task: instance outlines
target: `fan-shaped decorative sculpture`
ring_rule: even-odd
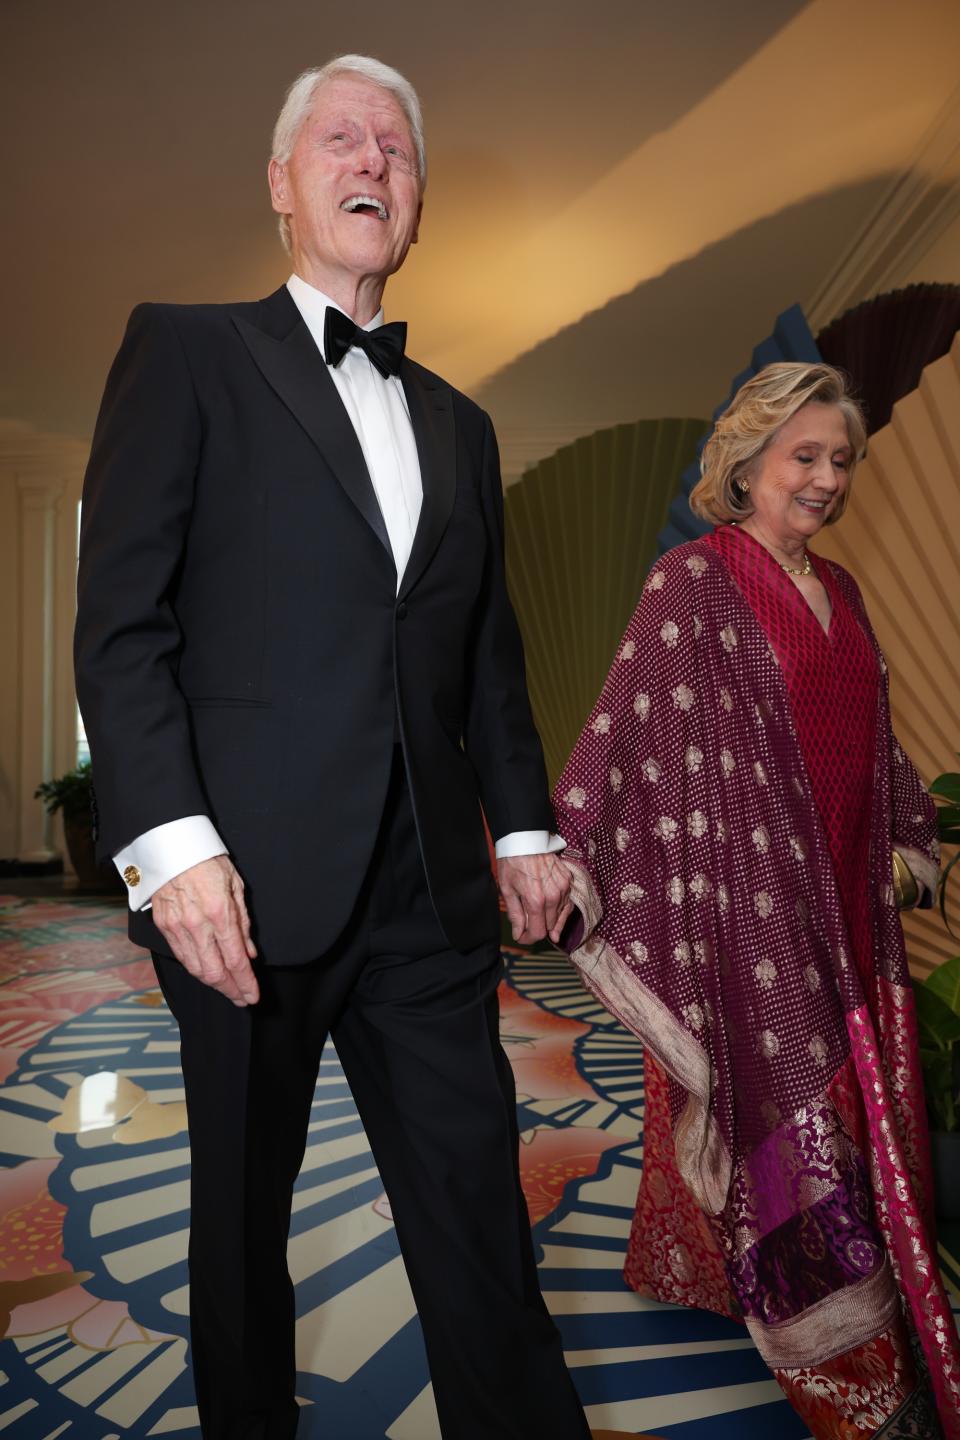
[[[944,284],[919,284],[871,298],[838,317],[818,335],[816,344],[824,360],[847,371],[865,408],[871,435],[888,424],[894,403],[917,388],[923,368],[947,352],[960,325],[960,286]]]
[[[734,378],[727,397],[714,412],[714,420],[723,412],[740,386],[764,366],[777,361],[799,361],[816,362],[821,358],[800,306],[795,305],[777,317],[772,334],[759,343],[754,349],[750,365]],[[697,446],[697,458],[683,471],[678,491],[670,506],[668,521],[658,538],[658,553],[663,553],[677,545],[706,533],[711,529],[710,525],[694,516],[689,507],[689,495],[700,477],[699,454],[710,432],[708,428]]]
[[[552,781],[559,774],[604,681],[617,642],[636,603],[646,573],[656,554],[656,541],[681,472],[692,459],[706,422],[689,419],[640,422],[616,426],[578,440],[526,472],[505,494],[507,577],[525,644],[529,690]]]
[[[890,423],[871,437],[868,456],[858,469],[846,514],[836,526],[825,529],[814,544],[817,552],[843,563],[858,580],[890,670],[894,729],[927,783],[943,771],[956,769],[956,754],[960,747],[960,334],[949,351],[924,369],[918,388],[895,404]],[[908,946],[914,972],[923,974],[957,950],[936,912],[919,912],[906,918]],[[960,906],[953,904],[954,929],[960,931]]]

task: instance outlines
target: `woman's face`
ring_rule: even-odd
[[[754,509],[751,519],[774,544],[790,547],[816,536],[846,491],[852,451],[842,410],[836,405],[809,402],[781,427],[749,474],[750,489],[748,498]]]

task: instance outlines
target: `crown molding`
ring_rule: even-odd
[[[69,436],[58,435],[39,430],[25,422],[0,417],[0,474],[13,477],[21,489],[58,483],[69,483],[81,480],[89,457],[89,443]]]

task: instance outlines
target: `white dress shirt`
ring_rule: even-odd
[[[422,484],[418,454],[403,385],[398,376],[382,377],[362,350],[352,346],[338,365],[327,368],[356,432],[385,524],[396,567],[398,590],[410,555],[422,505]],[[135,910],[148,908],[153,894],[167,881],[204,860],[228,852],[211,820],[205,816],[186,816],[150,829],[112,857],[121,875],[131,865],[141,873],[138,885],[128,886],[129,904]],[[322,355],[326,308],[336,303],[295,274],[287,281],[287,288]],[[546,831],[512,832],[496,841],[496,858],[560,851],[566,842]],[[372,330],[384,323],[382,308],[363,329]]]

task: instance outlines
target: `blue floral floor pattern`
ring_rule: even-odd
[[[134,994],[95,1007],[44,1035],[0,1089],[0,1146],[9,1177],[26,1163],[47,1164],[49,1196],[62,1220],[62,1253],[82,1285],[82,1303],[67,1316],[57,1295],[24,1307],[0,1348],[0,1432],[11,1440],[139,1440],[159,1436],[199,1440],[188,1360],[186,1269],[189,1161],[175,1023],[157,998]],[[519,1117],[525,1143],[563,1140],[555,1133],[574,1126],[599,1139],[590,1172],[560,1184],[552,1207],[534,1227],[542,1285],[592,1426],[628,1432],[653,1431],[672,1440],[800,1440],[808,1432],[784,1399],[741,1326],[716,1316],[643,1300],[624,1286],[621,1270],[642,1162],[643,1062],[638,1044],[585,994],[564,956],[508,955],[508,984],[527,1015],[568,1020],[570,1072],[579,1078],[570,1096],[530,1082],[537,1038],[519,1031],[503,1037],[518,1070]],[[300,1440],[438,1440],[439,1434],[419,1327],[377,1170],[335,1052],[327,1046],[318,1079],[306,1158],[297,1186],[289,1255],[296,1296]],[[73,1132],[51,1129],[85,1077],[118,1074],[141,1097],[128,1122]],[[550,1063],[556,1077],[557,1039],[553,1036]],[[165,1122],[136,1128],[144,1114]],[[951,1283],[960,1278],[945,1255]]]

